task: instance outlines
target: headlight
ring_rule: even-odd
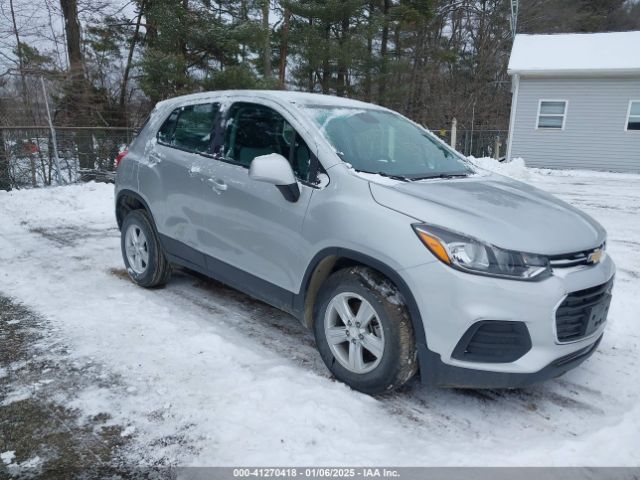
[[[551,270],[548,259],[543,256],[507,250],[496,247],[467,236],[438,227],[416,223],[413,227],[418,236],[425,245],[439,260],[453,268],[470,273],[498,277],[525,280],[541,279],[551,274]]]

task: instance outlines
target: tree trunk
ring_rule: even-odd
[[[263,63],[264,77],[267,79],[271,78],[272,69],[271,62],[271,31],[269,22],[270,4],[270,0],[263,0],[262,7],[262,17],[263,39]]]
[[[380,54],[380,73],[378,93],[378,103],[384,105],[386,101],[387,61],[387,57],[389,34],[389,25],[388,16],[391,3],[391,0],[384,0],[383,9],[383,23]]]
[[[288,42],[289,26],[290,18],[291,14],[289,9],[285,6],[283,24],[281,36],[280,54],[279,73],[279,85],[281,89],[285,89],[286,76],[286,72],[288,49]]]
[[[73,123],[82,126],[88,126],[92,123],[90,111],[92,107],[89,91],[89,86],[85,75],[83,57],[81,47],[80,25],[78,17],[77,0],[59,0],[65,21],[65,29],[69,62],[70,91],[69,96],[69,112],[73,118]],[[92,137],[89,132],[78,132],[76,138],[78,150],[79,168],[84,169],[95,169],[95,163]]]
[[[367,63],[365,69],[364,91],[365,101],[371,102],[372,98],[372,76],[373,54],[373,36],[375,4],[374,2],[369,2],[369,22],[367,30]]]
[[[330,71],[330,67],[329,52],[325,51],[323,54],[322,69],[322,75],[321,86],[323,94],[329,94],[330,85],[330,81],[332,76],[332,72]],[[327,47],[328,47],[330,40],[331,27],[330,23],[326,23],[325,28],[325,33],[324,37],[326,42]]]
[[[16,41],[16,51],[19,63],[19,67],[21,84],[22,101],[30,118],[35,124],[35,119],[33,116],[29,99],[24,69],[23,52],[21,41],[17,25],[13,0],[10,0],[10,9],[12,20],[14,33]],[[33,187],[37,187],[36,171],[35,162],[30,154],[30,164],[31,182]]]
[[[27,93],[27,88],[24,73],[23,51],[20,37],[16,22],[15,11],[14,7],[13,0],[10,0],[10,10],[11,14],[14,33],[16,41],[16,51],[18,59],[23,99],[26,102],[28,98]]]
[[[10,157],[6,149],[5,141],[4,137],[5,131],[4,129],[0,128],[0,190],[10,191],[12,187],[11,183],[10,174]]]
[[[129,75],[133,59],[134,52],[138,37],[141,24],[141,20],[144,12],[144,0],[140,4],[140,11],[136,21],[136,24],[134,32],[130,42],[127,60],[123,74],[119,99],[119,108],[124,121],[123,124],[127,125],[127,118],[125,104],[126,99]]]
[[[309,58],[308,59],[307,59],[309,62],[308,81],[307,89],[310,93],[314,91],[315,83],[315,65],[312,65]],[[309,18],[308,23],[310,30],[313,26],[313,18]]]
[[[349,34],[349,17],[347,17],[342,19],[341,26],[342,31],[339,44],[340,46],[337,69],[337,79],[336,92],[337,96],[342,97],[346,96],[347,66],[345,55],[346,55],[344,46],[348,40]]]

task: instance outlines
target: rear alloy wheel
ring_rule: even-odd
[[[358,266],[340,270],[329,277],[319,292],[314,311],[314,332],[318,349],[325,364],[337,379],[362,392],[374,394],[392,390],[407,382],[417,371],[417,356],[412,324],[408,311],[398,290],[388,279],[372,269]]]
[[[145,210],[133,210],[127,214],[123,222],[121,230],[121,248],[124,262],[130,277],[136,284],[145,287],[155,287],[163,285],[167,282],[171,274],[171,266],[167,259],[153,227],[149,216]]]
[[[143,275],[149,263],[149,248],[146,237],[140,226],[139,226],[132,222],[127,229],[125,235],[125,249],[126,255],[130,268],[138,275]]]

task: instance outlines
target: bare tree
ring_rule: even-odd
[[[11,190],[10,167],[10,156],[6,150],[5,135],[4,137],[5,131],[1,126],[0,129],[0,190]],[[0,103],[0,109],[3,107]]]
[[[134,32],[130,40],[130,41],[127,59],[124,70],[121,85],[119,100],[119,107],[126,119],[126,109],[125,102],[126,98],[130,72],[133,61],[133,57],[139,34],[146,1],[142,0],[140,3],[139,12],[136,21]]]

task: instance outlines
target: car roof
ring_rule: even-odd
[[[204,102],[229,97],[233,98],[234,96],[243,97],[243,101],[250,97],[254,97],[257,99],[267,99],[282,103],[287,103],[300,106],[326,106],[350,108],[366,108],[385,109],[377,105],[360,101],[337,96],[303,92],[275,90],[222,90],[220,91],[210,91],[180,96],[162,101],[157,104],[157,108],[172,107],[177,107],[190,104],[194,102]]]

